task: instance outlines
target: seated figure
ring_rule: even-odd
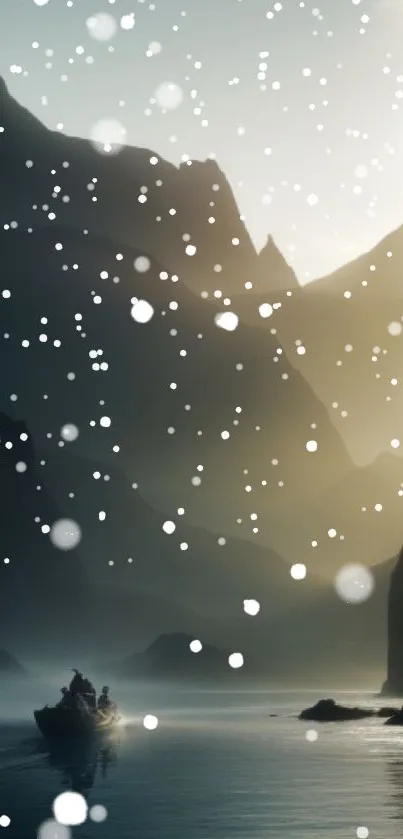
[[[117,706],[110,700],[109,693],[109,686],[103,686],[102,691],[98,699],[98,703],[97,704],[98,710],[105,714],[115,712]]]

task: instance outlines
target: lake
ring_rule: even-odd
[[[52,802],[59,793],[72,787],[86,796],[89,806],[104,805],[108,818],[99,824],[91,820],[71,830],[72,836],[93,839],[283,839],[355,839],[359,827],[368,829],[370,838],[395,839],[403,833],[403,785],[403,730],[384,727],[382,720],[372,719],[352,723],[320,724],[299,722],[294,715],[327,693],[172,691],[165,688],[143,688],[115,691],[126,721],[116,734],[95,747],[78,750],[51,751],[42,740],[28,714],[22,719],[22,706],[27,700],[14,704],[10,718],[0,724],[0,812],[12,819],[9,827],[0,830],[0,836],[21,839],[36,837],[39,825],[52,817]],[[340,702],[378,706],[383,703],[369,694],[331,694]],[[146,732],[141,721],[146,713],[158,715],[158,729]],[[7,708],[5,689],[1,689],[1,710]],[[60,839],[57,834],[44,839]]]

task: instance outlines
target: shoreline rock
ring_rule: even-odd
[[[298,718],[303,721],[328,722],[342,722],[363,719],[371,717],[388,718],[385,723],[390,725],[399,724],[403,725],[403,711],[396,708],[386,706],[379,709],[373,709],[338,705],[334,699],[328,698],[319,700],[316,704],[300,712]],[[399,717],[399,721],[394,722],[390,721]]]

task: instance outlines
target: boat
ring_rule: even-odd
[[[89,681],[83,677],[79,671],[75,670],[75,675],[69,690],[65,687],[61,689],[63,699],[55,706],[51,707],[46,705],[41,709],[34,711],[34,718],[38,728],[45,738],[56,740],[83,738],[111,730],[120,722],[115,703],[111,702],[108,695],[109,688],[104,686],[98,700],[97,706],[95,689]]]
[[[73,708],[69,709],[57,707],[45,707],[42,709],[34,711],[34,718],[38,728],[45,738],[49,739],[80,738],[112,730],[117,724],[120,718],[114,713],[106,714],[99,712],[92,713],[88,711],[84,712],[79,708]]]

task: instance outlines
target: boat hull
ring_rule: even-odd
[[[106,717],[96,714],[85,714],[77,709],[46,708],[34,711],[34,717],[38,728],[44,737],[48,739],[61,740],[87,737],[113,729],[117,723],[117,718],[113,715]]]

